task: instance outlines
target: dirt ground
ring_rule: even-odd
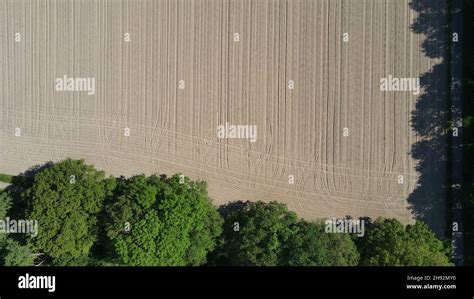
[[[419,77],[439,61],[424,56],[421,45],[425,36],[411,32],[410,25],[416,16],[407,0],[389,1],[374,0],[252,1],[142,1],[4,1],[0,5],[0,172],[16,174],[36,164],[68,157],[84,159],[111,174],[124,175],[180,172],[193,178],[207,180],[214,203],[220,204],[233,200],[278,200],[307,219],[353,216],[394,217],[407,224],[414,221],[407,199],[418,183],[417,161],[410,154],[411,146],[422,138],[412,128],[410,118],[418,97],[410,92],[381,92],[380,84],[381,77]],[[218,139],[216,129],[225,123],[257,126],[257,138],[255,144],[245,139]],[[74,78],[95,78],[95,95],[79,91],[55,91],[55,79],[65,75]],[[444,181],[437,176],[430,180],[434,187]],[[348,33],[348,42],[343,41],[343,33]],[[433,217],[442,217],[441,208]]]

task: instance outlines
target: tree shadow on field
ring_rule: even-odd
[[[425,38],[422,44],[422,48],[424,55],[430,58],[440,60],[437,64],[433,65],[430,70],[420,76],[420,83],[422,92],[417,101],[411,116],[411,125],[420,140],[411,146],[411,156],[418,162],[416,169],[419,175],[418,184],[408,198],[409,208],[417,220],[421,220],[428,224],[438,236],[442,238],[446,236],[447,221],[446,206],[447,186],[448,132],[447,128],[450,113],[449,106],[449,54],[448,50],[450,36],[449,29],[448,7],[446,1],[418,0],[412,0],[409,5],[417,15],[410,28],[413,32],[421,35]]]

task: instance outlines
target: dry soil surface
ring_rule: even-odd
[[[0,172],[16,174],[36,164],[68,158],[82,158],[111,174],[128,176],[140,173],[179,173],[208,181],[210,194],[217,205],[233,200],[278,200],[307,219],[353,216],[394,217],[406,224],[414,221],[407,199],[418,183],[417,161],[410,156],[411,146],[422,138],[412,129],[410,118],[418,97],[410,92],[381,92],[380,84],[381,77],[418,77],[440,61],[424,56],[421,45],[425,36],[411,32],[410,26],[416,16],[407,0],[221,1],[143,1],[10,1],[2,0],[0,6]],[[218,139],[217,126],[226,124],[255,125],[257,129],[256,143],[245,139]],[[65,75],[72,78],[95,78],[95,93],[55,91],[55,79]],[[432,177],[433,187],[441,184],[444,178]],[[441,205],[433,217],[443,217],[443,209]],[[348,42],[343,41],[343,33],[348,33]],[[180,80],[184,80],[184,89],[180,89]]]

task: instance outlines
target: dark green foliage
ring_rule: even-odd
[[[6,242],[4,262],[4,266],[34,266],[35,256],[27,245],[22,245],[18,242],[14,240],[9,238]]]
[[[280,265],[289,266],[357,266],[359,259],[359,254],[356,246],[350,235],[345,233],[326,233],[324,224],[307,222],[303,220],[294,225],[293,232],[284,247],[283,253],[281,258]]]
[[[318,266],[341,265],[357,265],[359,256],[355,245],[349,234],[329,234],[324,231],[324,225],[319,223],[313,223],[298,219],[295,213],[288,211],[285,204],[274,202],[267,203],[261,202],[235,202],[227,205],[221,209],[225,215],[224,233],[222,243],[218,251],[214,256],[214,263],[221,265],[252,266]]]
[[[6,217],[9,210],[11,206],[11,199],[6,192],[1,192],[0,195],[0,220],[2,220]],[[6,233],[0,232],[0,258],[3,262],[5,256],[7,253],[7,237],[8,235]]]
[[[324,224],[301,220],[282,203],[272,202],[233,202],[221,207],[220,212],[225,217],[225,222],[209,200],[205,182],[192,182],[187,176],[181,182],[179,175],[164,177],[139,175],[129,178],[105,178],[105,174],[79,160],[69,159],[55,164],[49,163],[14,177],[8,191],[0,192],[0,220],[8,216],[18,219],[30,219],[39,221],[38,237],[0,234],[0,261],[3,265],[16,266],[31,265],[35,262],[47,265],[89,265],[102,266],[125,265],[141,266],[154,265],[167,266],[204,265],[269,266],[340,266],[369,265],[450,265],[448,247],[436,238],[429,228],[421,222],[405,227],[396,220],[386,220],[380,219],[366,227],[365,237],[361,238],[342,233],[326,233]]]
[[[181,185],[179,181],[179,176],[175,175],[169,178],[153,176],[147,177],[140,175],[129,179],[119,178],[113,202],[106,207],[109,221],[106,230],[115,250],[116,257],[121,264],[130,265],[173,265],[177,266],[192,265],[200,265],[205,263],[208,252],[214,249],[217,237],[221,234],[222,219],[208,199],[206,184],[202,182],[192,182],[186,177]],[[131,230],[126,232],[128,224]]]
[[[12,201],[8,193],[1,191],[0,194],[0,219],[5,219],[11,207],[12,203]],[[2,238],[3,234],[0,234],[0,238]]]
[[[76,265],[78,261],[86,259],[92,246],[97,239],[98,230],[97,225],[97,218],[103,207],[104,199],[113,191],[115,184],[114,179],[105,179],[104,172],[98,171],[92,166],[84,164],[84,160],[74,160],[68,159],[43,169],[35,174],[32,184],[21,195],[22,199],[26,205],[26,218],[38,220],[39,232],[37,237],[29,238],[28,242],[34,250],[44,254],[50,259],[52,264],[61,265]]]
[[[297,221],[296,213],[288,211],[285,204],[274,202],[266,203],[260,202],[247,202],[244,208],[239,210],[233,211],[225,218],[223,244],[220,250],[218,263],[226,265],[245,266],[274,266],[278,265],[281,253],[283,249],[283,245],[290,237],[292,233],[292,227]]]
[[[28,246],[22,245],[17,241],[13,239],[5,233],[0,232],[0,260],[2,265],[9,266],[30,266],[34,265],[35,255],[31,251]],[[4,220],[6,217],[11,206],[12,201],[6,192],[0,192],[0,220]]]
[[[383,219],[379,218],[367,228],[365,236],[359,240],[359,246],[361,254],[361,265],[376,266],[445,266],[452,265],[448,257],[449,251],[444,245],[442,241],[438,240],[426,224],[419,222],[412,226],[410,225],[405,228],[398,220],[392,219]]]

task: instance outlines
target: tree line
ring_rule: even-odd
[[[194,181],[178,174],[168,177],[164,175],[137,175],[129,178],[108,176],[81,160],[67,159],[57,163],[49,163],[35,167],[10,179],[12,184],[0,193],[0,219],[29,219],[38,221],[38,231],[35,237],[30,234],[10,234],[0,233],[0,263],[6,266],[50,265],[55,266],[315,266],[389,266],[453,265],[450,258],[451,249],[448,242],[439,240],[425,223],[419,222],[413,225],[405,226],[395,219],[368,219],[363,238],[349,233],[326,233],[323,221],[306,221],[287,209],[286,205],[275,201],[269,203],[236,201],[219,207],[213,205],[208,195],[206,182]]]

